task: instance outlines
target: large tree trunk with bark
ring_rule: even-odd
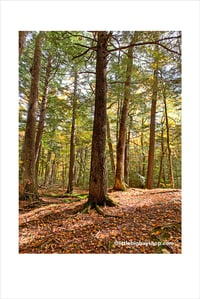
[[[72,122],[71,131],[70,150],[70,162],[69,169],[68,182],[67,193],[72,193],[73,191],[74,181],[74,177],[75,159],[75,138],[76,124],[76,120],[77,102],[77,82],[78,76],[77,71],[75,71],[74,78],[74,90],[72,102]]]
[[[30,95],[26,127],[25,134],[23,152],[23,187],[24,185],[23,193],[20,198],[26,199],[30,199],[38,198],[37,186],[35,178],[35,143],[36,119],[38,100],[38,88],[40,76],[40,69],[42,50],[41,48],[44,35],[43,31],[36,37],[33,63],[31,73],[32,76],[31,83]]]
[[[86,204],[86,209],[94,207],[96,208],[100,205],[113,205],[112,201],[108,199],[107,192],[107,178],[106,155],[106,131],[107,127],[106,122],[107,115],[106,110],[106,76],[107,56],[108,54],[107,49],[107,45],[109,38],[109,34],[103,30],[98,33],[97,49],[96,70],[96,77],[95,100],[95,107],[93,129],[92,143],[91,164],[90,174],[89,189],[89,194],[88,201]]]

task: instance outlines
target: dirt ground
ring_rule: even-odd
[[[158,253],[160,254],[181,253],[181,190],[177,189],[135,189],[131,188],[124,192],[109,192],[109,197],[118,204],[116,207],[106,207],[101,209],[111,217],[105,217],[99,214],[95,210],[91,210],[89,214],[80,213],[79,210],[87,200],[86,190],[75,190],[74,193],[79,194],[71,197],[59,197],[52,193],[53,190],[40,190],[42,203],[29,203],[25,201],[20,201],[19,206],[19,253],[57,254],[78,253],[118,253],[116,254],[130,253],[134,254],[141,253]],[[59,189],[56,193],[62,193]]]

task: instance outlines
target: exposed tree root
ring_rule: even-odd
[[[86,214],[90,212],[91,209],[95,209],[97,213],[105,217],[110,217],[121,218],[121,216],[115,215],[111,215],[104,213],[103,209],[102,211],[99,205],[90,199],[84,204],[84,205],[82,209],[77,212],[77,213],[79,212],[86,213]],[[104,203],[104,206],[106,206],[106,205],[111,207],[116,206],[117,206],[117,204],[113,202],[110,198],[107,197]]]
[[[95,202],[93,198],[89,198],[87,202],[83,205],[83,207],[74,213],[73,217],[78,213],[89,213],[91,209],[95,209],[97,213],[105,217],[111,217],[122,218],[119,216],[106,214],[100,207],[100,205]],[[89,194],[73,194],[75,195],[63,194],[58,195],[50,194],[42,194],[39,196],[58,198],[67,198],[65,197],[76,198],[73,200],[67,199],[62,203],[70,203],[84,199]],[[37,196],[35,194],[35,198],[31,196],[31,201],[30,201],[30,197],[27,196],[26,199],[22,198],[28,201],[29,199],[30,203],[26,208],[27,209],[38,207],[38,205],[47,205],[53,203],[57,203],[55,202],[47,202],[41,199]],[[118,205],[111,199],[107,196],[106,196],[102,202],[102,206],[106,207],[106,206],[110,207],[114,207]],[[26,193],[26,195],[34,196],[34,194],[28,193]]]
[[[89,214],[91,208],[91,204],[86,204],[88,203],[84,204],[83,208],[78,211],[79,212],[86,213],[84,214]]]

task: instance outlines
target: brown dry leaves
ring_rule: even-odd
[[[108,195],[119,205],[116,207],[110,207],[102,208],[105,214],[122,216],[120,218],[110,217],[104,217],[91,210],[90,214],[76,213],[85,202],[85,199],[65,204],[63,199],[55,199],[53,204],[51,199],[46,199],[46,206],[39,207],[27,212],[26,210],[19,215],[19,252],[22,253],[120,253],[181,253],[181,191],[172,189],[155,189],[151,190],[133,189],[129,189],[125,192],[113,192]]]

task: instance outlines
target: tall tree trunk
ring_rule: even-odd
[[[93,207],[97,208],[98,205],[102,205],[109,204],[111,205],[112,201],[108,199],[107,194],[107,178],[106,155],[106,120],[107,116],[106,109],[106,76],[107,56],[108,54],[107,49],[107,45],[110,34],[104,31],[99,31],[98,34],[97,48],[96,71],[95,103],[95,107],[93,129],[92,143],[91,162],[90,174],[89,189],[89,194],[88,201],[86,205],[86,209]]]
[[[112,172],[113,174],[113,179],[115,175],[115,167],[114,156],[112,143],[110,131],[110,126],[108,116],[107,117],[107,139],[109,150],[111,165]]]
[[[167,141],[168,157],[169,166],[170,178],[170,182],[171,188],[174,188],[174,180],[173,169],[172,162],[171,149],[170,144],[169,127],[168,116],[167,107],[166,98],[165,87],[164,85],[163,94],[163,98],[165,110],[166,127],[167,135]]]
[[[155,128],[156,108],[157,99],[158,85],[158,58],[156,54],[155,60],[155,64],[153,89],[152,99],[151,110],[150,130],[149,148],[148,161],[147,181],[146,187],[149,189],[152,189],[153,187],[153,179],[154,161],[154,157],[155,137]],[[156,45],[156,53],[158,53],[158,45]]]
[[[28,33],[28,31],[19,31],[19,59],[20,59],[24,49],[24,45],[26,40],[26,37]]]
[[[74,90],[72,102],[72,122],[71,131],[70,150],[70,162],[69,169],[68,182],[67,193],[71,193],[73,192],[74,180],[74,176],[75,158],[75,139],[76,123],[77,105],[77,84],[78,76],[77,71],[75,71],[74,78]]]
[[[49,55],[47,61],[47,65],[46,70],[44,87],[43,92],[42,100],[41,104],[39,121],[38,126],[35,144],[35,158],[36,164],[39,159],[39,151],[43,133],[45,119],[46,111],[47,99],[48,91],[48,87],[50,78],[51,70],[51,65],[52,59],[51,55]],[[37,173],[36,176],[37,178]]]
[[[22,197],[27,199],[38,198],[37,187],[35,177],[35,135],[36,117],[38,101],[38,88],[40,76],[40,69],[42,49],[41,50],[44,33],[40,32],[36,38],[35,45],[34,55],[32,69],[31,73],[32,75],[30,94],[29,104],[28,111],[26,127],[25,134],[23,152],[23,163],[24,175],[23,173],[24,180],[23,185],[24,183],[24,193]]]
[[[133,47],[129,47],[128,52],[128,57],[126,75],[124,94],[124,98],[120,122],[119,134],[117,146],[117,154],[116,169],[115,180],[113,189],[116,190],[125,190],[126,188],[124,178],[124,168],[126,136],[126,132],[127,120],[129,108],[130,90],[131,80],[131,76],[133,64]],[[135,39],[134,37],[130,44],[132,44]]]

